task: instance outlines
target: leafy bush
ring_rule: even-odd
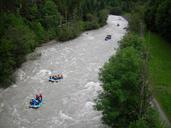
[[[129,126],[129,128],[151,128],[149,127],[148,127],[145,121],[146,120],[140,119],[139,120],[135,120],[137,121],[131,123]]]
[[[133,47],[135,49],[141,54],[145,52],[145,47],[144,40],[137,35],[132,33],[128,33],[127,36],[124,37],[120,42],[120,48],[122,49],[128,47]]]
[[[99,25],[97,21],[91,21],[93,22],[86,21],[84,25],[84,30],[90,30],[99,28]]]
[[[64,41],[75,38],[77,36],[80,34],[81,30],[79,23],[80,22],[74,22],[76,23],[72,23],[64,24],[60,30],[59,31],[58,40],[63,41]]]
[[[32,22],[31,24],[31,28],[34,32],[36,36],[36,41],[40,42],[40,43],[45,41],[49,39],[48,34],[44,29],[44,28],[41,24],[40,22]]]
[[[151,108],[149,108],[143,116],[144,117],[142,117],[137,120],[130,123],[129,128],[165,128],[165,125],[160,121],[158,113],[153,109]]]

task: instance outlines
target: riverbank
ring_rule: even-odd
[[[116,54],[112,56],[106,64],[102,68],[100,73],[99,78],[102,83],[103,92],[99,96],[97,100],[96,108],[103,113],[102,119],[104,123],[111,127],[123,127],[136,128],[143,127],[164,128],[163,124],[160,119],[159,114],[155,109],[156,107],[161,115],[162,112],[161,119],[168,119],[162,117],[165,116],[160,108],[155,103],[155,107],[151,106],[150,101],[151,92],[149,91],[148,74],[148,70],[147,66],[148,62],[148,52],[145,46],[145,40],[141,37],[135,33],[129,32],[120,42],[120,47]]]

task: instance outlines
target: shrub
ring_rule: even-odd
[[[123,40],[120,41],[120,48],[122,49],[128,47],[132,47],[138,51],[140,52],[138,53],[142,54],[144,51],[145,53],[145,47],[144,40],[137,35],[132,33],[128,33],[127,36],[124,37]]]
[[[80,22],[75,22],[77,23],[72,23],[64,24],[59,31],[58,40],[63,41],[64,41],[75,38],[77,36],[80,34],[81,30],[79,23]]]
[[[36,41],[41,43],[42,42],[43,42],[49,39],[47,31],[46,33],[43,27],[40,22],[32,22],[31,24],[31,28],[34,32],[36,35]]]

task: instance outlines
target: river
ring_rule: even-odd
[[[41,53],[41,56],[34,60],[29,60],[23,64],[21,68],[17,70],[16,77],[17,80],[15,84],[8,88],[0,92],[0,128],[100,128],[104,127],[101,122],[101,113],[93,109],[94,104],[94,99],[97,98],[98,92],[101,91],[100,83],[98,79],[98,73],[100,68],[107,62],[111,55],[115,54],[117,49],[119,46],[118,41],[125,35],[126,31],[123,27],[127,27],[127,21],[123,18],[119,16],[109,15],[107,22],[107,25],[99,29],[85,32],[81,34],[78,38],[63,43],[52,41],[40,47],[35,50],[36,53]],[[43,96],[43,102],[42,106],[38,109],[33,109],[29,108],[29,100],[36,95],[34,94],[42,92]],[[57,83],[52,83],[48,82],[48,77],[52,70],[58,73],[62,73],[65,78]],[[109,34],[112,35],[111,40],[105,41],[105,37]]]

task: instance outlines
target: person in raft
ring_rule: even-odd
[[[42,100],[42,94],[40,92],[39,96],[37,93],[36,95],[36,99],[38,102],[39,104]]]

